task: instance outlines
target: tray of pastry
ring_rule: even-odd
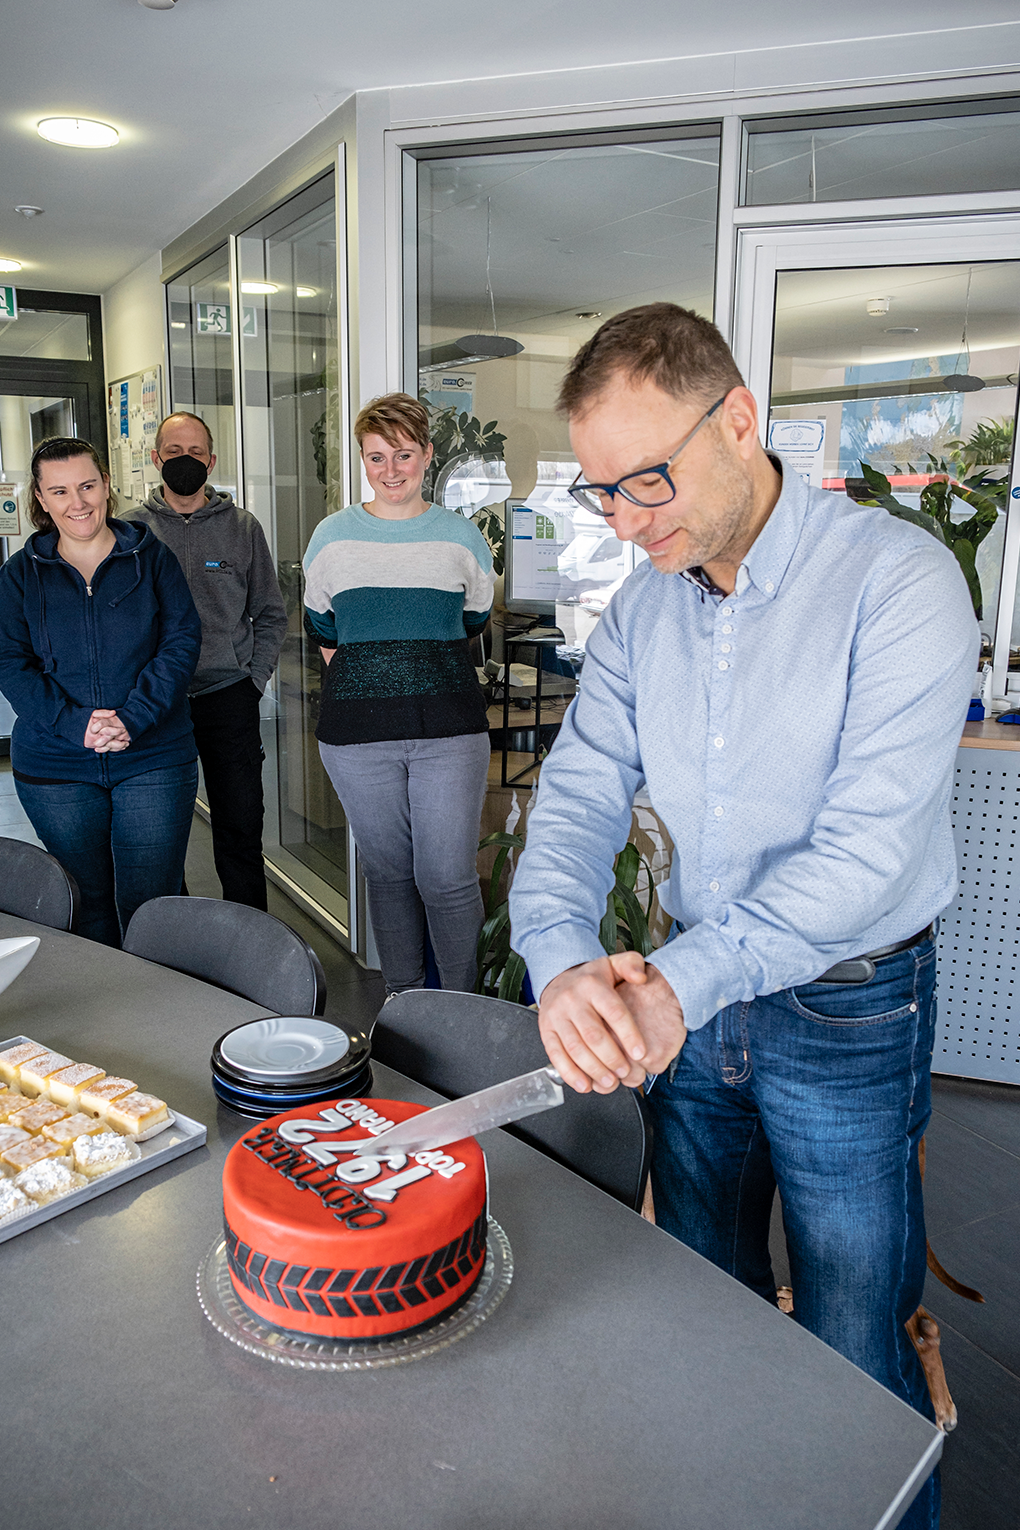
[[[0,1243],[200,1146],[206,1142],[206,1126],[171,1110],[167,1104],[128,1078],[107,1075],[100,1066],[76,1061],[23,1034],[0,1041]]]

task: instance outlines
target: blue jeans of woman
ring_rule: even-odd
[[[934,1418],[921,1367],[904,1326],[921,1302],[926,1268],[926,1246],[918,1150],[931,1110],[930,1068],[935,1020],[935,942],[930,940],[878,962],[872,982],[858,985],[809,984],[729,1007],[688,1038],[671,1074],[657,1077],[647,1097],[656,1127],[652,1174],[657,1223],[772,1303],[776,1298],[768,1241],[772,1203],[778,1185],[789,1254],[795,1319],[928,1418]],[[929,1530],[938,1523],[938,1474],[929,1477],[900,1524],[910,1530]]]
[[[153,897],[180,894],[197,787],[197,766],[194,762],[146,771],[109,788],[93,783],[31,784],[16,779],[17,794],[40,840],[77,882],[82,897],[76,933],[86,938],[118,948],[134,910]]]

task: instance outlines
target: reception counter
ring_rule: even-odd
[[[1020,727],[987,720],[966,724],[957,759],[952,808],[960,881],[959,892],[941,920],[938,963],[938,1027],[933,1065],[936,1072],[1020,1085],[1020,980],[1018,976],[1017,933],[1020,922],[1020,842],[1018,838],[1020,787]]]

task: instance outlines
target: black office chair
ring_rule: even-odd
[[[131,917],[122,947],[127,952],[200,979],[252,1001],[282,1015],[317,1016],[325,1013],[326,979],[315,951],[297,934],[273,915],[226,900],[168,895],[148,901]]]
[[[0,910],[7,913],[66,932],[73,932],[76,926],[80,900],[79,890],[76,881],[53,856],[38,846],[16,839],[0,838]]]
[[[371,1037],[373,1057],[447,1097],[458,1097],[548,1064],[540,1039],[535,1011],[519,1005],[473,994],[431,990],[410,990],[389,999],[379,1013]],[[530,1117],[508,1130],[632,1208],[640,1211],[646,1186],[651,1150],[651,1126],[640,1095],[622,1087],[610,1095],[580,1095],[565,1087],[564,1105]]]

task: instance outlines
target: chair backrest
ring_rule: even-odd
[[[310,1016],[325,1013],[326,983],[322,967],[313,949],[282,921],[265,912],[225,900],[185,896],[167,896],[150,900],[139,908],[130,920],[123,944],[124,951],[201,979],[283,1015]]]
[[[379,1014],[372,1035],[373,1057],[447,1097],[458,1097],[548,1064],[540,1039],[535,1011],[516,1004],[477,995],[450,991],[410,990],[388,999]],[[567,1087],[563,1106],[530,1117],[508,1130],[637,1211],[641,1207],[647,1179],[651,1145],[651,1127],[640,1096],[624,1087],[607,1096],[578,1094]]]
[[[76,926],[80,897],[76,881],[53,856],[38,846],[17,839],[0,838],[0,910],[62,931],[73,932]]]

